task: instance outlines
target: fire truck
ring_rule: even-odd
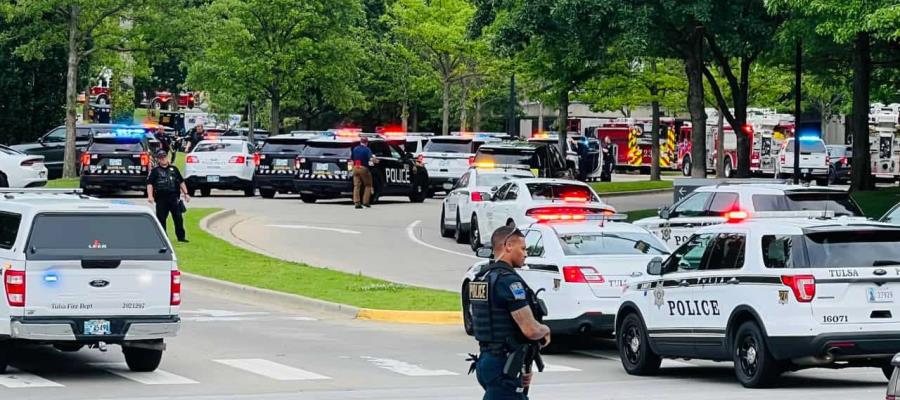
[[[143,105],[155,110],[166,109],[178,110],[179,109],[193,109],[195,106],[195,96],[194,92],[181,92],[176,96],[172,92],[166,91],[156,91],[153,98],[149,99],[145,96],[141,103]],[[173,97],[177,97],[176,103],[172,104],[171,101]]]
[[[587,136],[594,137],[603,142],[607,136],[616,148],[616,169],[637,169],[648,170],[652,164],[651,152],[652,136],[651,138],[652,120],[638,120],[630,118],[623,118],[606,121],[597,126],[585,129]],[[673,169],[677,168],[676,161],[676,122],[674,118],[661,118],[660,123],[664,130],[659,138],[660,150],[660,169]]]
[[[887,105],[876,103],[870,107],[869,122],[869,136],[872,167],[872,173],[877,179],[896,180],[900,177],[900,104],[893,104]]]

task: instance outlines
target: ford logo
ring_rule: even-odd
[[[109,282],[105,280],[99,279],[89,282],[90,286],[97,288],[101,288],[105,287],[109,285]]]
[[[877,269],[873,271],[874,275],[883,276],[881,275],[886,275],[887,271],[883,269]]]

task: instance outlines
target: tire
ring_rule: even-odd
[[[474,336],[474,327],[473,318],[471,314],[470,305],[468,299],[468,285],[469,281],[467,279],[463,284],[461,291],[461,296],[463,319],[463,326],[466,334],[470,336]]]
[[[202,197],[210,197],[211,195],[211,188],[200,188],[200,192]]]
[[[821,186],[829,186],[829,178],[819,178],[821,179],[816,179],[816,185]]]
[[[5,341],[0,341],[0,374],[5,373],[9,363],[12,350],[12,342],[8,340],[3,340]]]
[[[449,238],[454,236],[454,232],[448,229],[445,222],[445,211],[442,206],[442,210],[440,222],[439,228],[440,226],[440,232],[441,236],[445,238]]]
[[[272,189],[264,189],[260,188],[259,190],[260,196],[267,199],[271,199],[275,197],[276,195],[276,190]]]
[[[255,194],[255,188],[251,185],[248,187],[244,188],[244,196],[247,197],[253,197]]]
[[[470,241],[470,246],[473,251],[477,251],[481,247],[481,242],[480,229],[478,225],[478,221],[477,216],[473,214],[472,218],[471,218],[469,235]]]
[[[638,315],[634,313],[630,313],[624,318],[622,323],[617,330],[616,341],[623,367],[628,374],[642,376],[653,375],[657,373],[660,367],[662,359],[654,353],[649,345],[648,337],[644,323]]]
[[[745,388],[761,388],[770,386],[781,372],[778,363],[768,350],[765,336],[757,324],[751,320],[743,323],[737,330],[732,345],[735,372],[738,380]]]
[[[454,238],[457,244],[467,244],[469,240],[468,232],[464,231],[460,219],[458,212],[455,220],[456,227],[454,233]]]
[[[691,172],[692,166],[690,158],[686,158],[683,162],[682,169],[683,176],[691,176]]]
[[[196,188],[189,188],[188,191],[190,197],[195,197],[196,193]]]
[[[830,185],[838,183],[837,181],[836,172],[834,168],[832,167],[833,168],[829,168],[829,171],[827,181],[827,185]]]
[[[881,368],[883,374],[888,381],[890,381],[895,368],[888,361],[888,365]]]
[[[420,183],[418,183],[413,185],[412,192],[409,196],[410,202],[415,203],[420,203],[424,202],[428,195],[426,188]]]
[[[80,350],[84,345],[80,343],[70,342],[65,342],[61,343],[56,343],[52,346],[56,349],[62,352],[76,352]]]
[[[132,347],[123,347],[123,353],[127,364],[130,370],[136,372],[151,372],[157,369],[161,361],[163,350],[148,349]]]
[[[311,204],[315,203],[318,199],[316,196],[312,195],[305,194],[301,194],[301,201],[304,203]]]
[[[726,157],[724,163],[724,174],[725,178],[732,178],[733,172],[733,167],[731,163],[731,159],[728,157]]]
[[[8,188],[9,186],[8,178],[7,177],[5,173],[0,172],[0,187],[4,188]]]

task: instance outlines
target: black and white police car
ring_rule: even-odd
[[[297,161],[297,173],[294,180],[295,190],[299,193],[303,202],[313,203],[320,199],[328,199],[351,197],[353,192],[351,153],[352,148],[360,144],[359,134],[352,132],[339,132],[338,135],[313,139],[306,142],[306,146]],[[427,196],[428,174],[425,168],[417,163],[414,157],[405,151],[402,141],[395,142],[372,136],[367,144],[378,162],[370,166],[373,178],[374,191],[373,202],[384,196],[406,196],[413,202],[423,202]]]
[[[120,190],[134,190],[146,192],[147,178],[151,165],[150,147],[145,129],[139,128],[120,128],[108,133],[98,133],[91,137],[85,151],[81,153],[81,161],[80,186],[85,193],[114,192]]]
[[[737,378],[745,387],[769,386],[781,372],[807,368],[877,367],[890,377],[889,361],[900,349],[900,313],[896,304],[900,287],[900,227],[847,217],[831,218],[833,211],[756,213],[759,218],[701,228],[667,258],[650,261],[645,276],[628,282],[616,318],[617,342],[623,366],[629,374],[648,375],[658,371],[661,358],[691,358],[733,362]]]
[[[661,209],[658,216],[636,220],[635,224],[648,229],[662,239],[672,248],[682,245],[695,231],[704,226],[727,222],[733,211],[738,218],[745,213],[784,211],[809,211],[830,210],[837,216],[848,216],[863,217],[863,213],[847,191],[822,187],[809,187],[781,184],[723,184],[721,185],[700,187],[672,206]]]
[[[254,184],[263,198],[274,198],[277,193],[287,193],[295,191],[294,178],[297,168],[297,159],[305,148],[308,140],[318,137],[318,134],[286,134],[269,137],[254,156],[256,168],[253,178]]]
[[[574,162],[566,159],[555,145],[539,142],[517,141],[487,142],[478,148],[471,164],[478,167],[515,167],[529,169],[535,177],[571,179],[575,177],[576,166]]]
[[[227,190],[242,190],[245,196],[252,196],[256,193],[253,181],[257,159],[253,145],[245,140],[235,139],[212,139],[200,141],[186,156],[185,171],[185,183],[192,196],[198,188],[203,197],[210,196],[212,189]]]
[[[619,308],[621,291],[627,281],[643,276],[648,262],[655,257],[668,255],[669,251],[665,244],[645,229],[627,223],[615,222],[624,219],[624,215],[597,215],[585,220],[557,220],[537,222],[520,228],[525,236],[527,251],[526,265],[517,272],[547,305],[549,314],[543,319],[554,335],[610,335],[613,331],[616,312]],[[466,333],[472,334],[472,320],[468,292],[469,284],[488,262],[479,262],[468,270],[463,281],[461,293]]]

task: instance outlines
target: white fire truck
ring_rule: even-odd
[[[900,178],[900,103],[886,105],[874,102],[871,107],[869,117],[869,131],[870,151],[872,166],[871,171],[875,178],[894,181]]]

